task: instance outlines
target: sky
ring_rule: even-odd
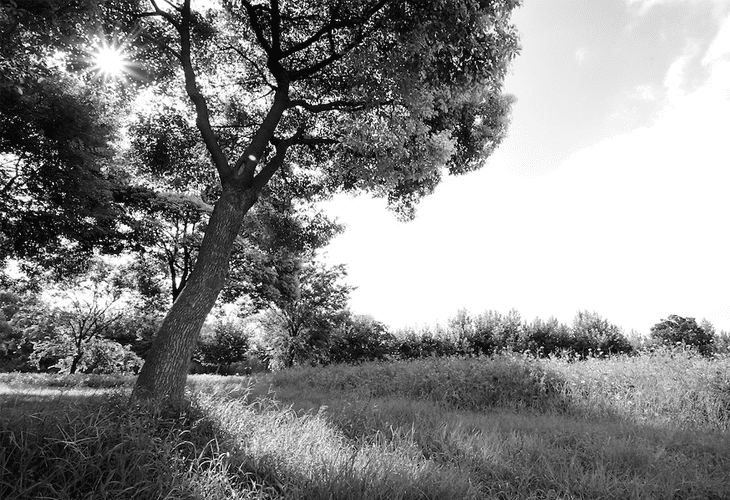
[[[626,330],[646,334],[654,324],[671,314],[710,320],[718,330],[730,330],[730,0],[529,0],[512,15],[521,36],[522,49],[505,83],[506,91],[516,96],[508,138],[478,172],[445,179],[434,194],[420,202],[416,220],[402,224],[385,207],[385,202],[365,196],[336,198],[324,208],[348,228],[327,247],[326,261],[348,265],[348,281],[357,287],[349,303],[354,313],[369,314],[393,328],[446,322],[461,307],[473,312],[518,310],[525,320],[554,317],[569,324],[578,310],[592,310]]]

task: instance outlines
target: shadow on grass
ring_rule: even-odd
[[[657,385],[602,373],[586,374],[581,365],[556,368],[522,358],[509,356],[492,359],[428,359],[409,362],[299,369],[274,375],[270,387],[254,388],[253,395],[271,390],[283,404],[290,405],[301,416],[313,413],[326,401],[323,415],[353,446],[394,446],[409,450],[438,466],[464,472],[477,485],[482,498],[689,498],[730,499],[726,483],[730,473],[730,435],[727,431],[727,413],[709,411],[713,401],[678,409],[666,404],[661,408],[648,395],[660,389]]]
[[[0,407],[0,498],[7,500],[50,498],[62,500],[101,499],[203,499],[274,498],[273,489],[258,483],[257,477],[236,465],[230,454],[220,448],[212,425],[202,412],[192,407],[181,412],[165,413],[151,407],[129,405],[128,396],[118,393],[113,395],[69,396],[45,399],[38,395],[16,399],[12,408]]]
[[[628,498],[727,498],[726,478],[730,475],[730,437],[727,433],[695,432],[638,423],[596,399],[580,381],[548,367],[513,358],[426,361],[296,370],[261,379],[259,386],[249,388],[247,379],[194,378],[191,406],[183,413],[172,415],[128,405],[125,397],[75,392],[53,400],[52,406],[63,411],[38,411],[29,418],[19,410],[44,403],[42,394],[27,394],[15,400],[13,417],[0,408],[3,423],[0,432],[0,498],[239,498],[325,499]],[[269,383],[282,404],[270,401]],[[613,394],[599,395],[609,403]]]

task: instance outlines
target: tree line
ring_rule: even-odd
[[[652,326],[647,337],[625,331],[593,311],[579,311],[569,325],[554,318],[525,321],[515,309],[504,314],[491,310],[476,315],[461,309],[444,324],[390,330],[371,316],[354,314],[348,309],[347,302],[352,288],[345,282],[346,274],[343,266],[328,267],[320,262],[308,262],[296,274],[299,285],[297,296],[289,301],[254,310],[239,303],[220,302],[204,325],[191,358],[194,372],[228,374],[281,369],[299,365],[353,364],[377,360],[404,360],[435,356],[488,356],[504,352],[520,353],[536,357],[561,357],[573,360],[620,355],[633,355],[662,346],[674,349],[692,350],[705,357],[730,353],[730,333],[716,332],[711,322],[671,314]],[[85,275],[52,290],[32,290],[17,282],[10,284],[12,290],[0,291],[0,371],[36,371],[40,372],[130,374],[138,373],[152,345],[152,339],[165,314],[157,299],[144,294],[133,264],[113,267],[99,259]]]

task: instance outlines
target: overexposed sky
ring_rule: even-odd
[[[646,333],[652,325],[670,314],[709,319],[719,329],[730,330],[730,0],[631,0],[607,2],[600,0],[529,0],[513,15],[524,45],[505,87],[517,97],[509,137],[480,171],[444,181],[435,194],[421,202],[416,220],[401,224],[385,208],[385,202],[367,197],[337,198],[325,208],[348,227],[327,249],[329,262],[348,264],[350,282],[359,288],[352,294],[351,307],[357,313],[371,314],[391,327],[443,322],[463,306],[473,312],[516,309],[528,320],[553,316],[568,323],[579,309],[593,310],[626,329]]]

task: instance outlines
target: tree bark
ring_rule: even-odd
[[[253,189],[242,190],[227,184],[213,211],[200,250],[196,264],[184,287],[173,304],[157,334],[140,373],[132,394],[132,400],[152,400],[176,407],[182,402],[190,360],[200,331],[224,284],[228,273],[230,255],[244,217],[256,201],[258,193]]]
[[[69,374],[75,374],[79,363],[83,355],[83,353],[79,352],[73,357],[71,365],[69,370]]]

